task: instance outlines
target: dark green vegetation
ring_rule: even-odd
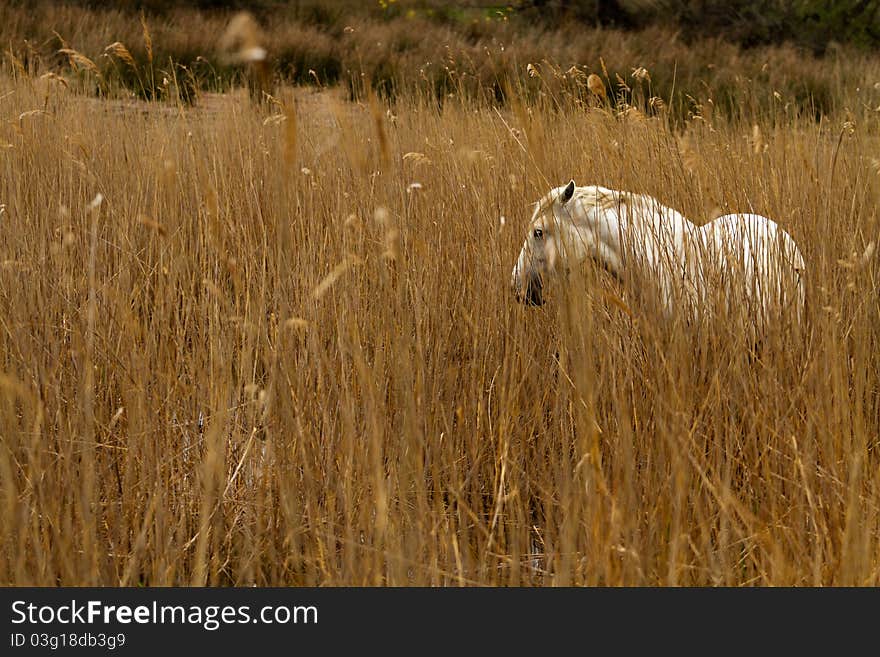
[[[617,98],[629,104],[659,96],[677,119],[685,118],[707,102],[728,116],[744,111],[774,112],[780,95],[787,112],[802,112],[818,117],[841,107],[842,90],[864,84],[859,72],[871,55],[860,47],[873,39],[874,3],[835,3],[826,10],[818,2],[776,3],[758,12],[756,3],[632,2],[524,2],[502,5],[472,3],[350,2],[258,2],[253,6],[261,29],[255,38],[268,51],[270,80],[310,85],[346,84],[352,97],[361,97],[368,85],[388,99],[415,94],[443,102],[453,95],[504,103],[512,87],[518,95],[542,93],[526,67],[534,63],[543,74],[552,69],[566,93],[586,100],[585,74],[598,73]],[[5,0],[0,34],[7,66],[38,75],[51,71],[95,94],[192,101],[199,91],[225,90],[248,74],[219,44],[236,4],[215,2],[187,3],[155,1],[120,3],[116,9],[90,8],[89,3],[21,3]],[[633,97],[631,72],[640,65],[650,72],[650,82]],[[852,44],[827,47],[831,36]],[[640,108],[650,114],[655,106],[642,103]]]

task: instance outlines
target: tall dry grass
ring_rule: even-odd
[[[880,581],[880,327],[877,259],[864,251],[879,238],[876,116],[858,107],[818,123],[783,109],[726,119],[705,105],[682,131],[665,119],[615,111],[561,92],[544,70],[542,95],[514,92],[510,110],[454,99],[440,109],[428,96],[349,104],[328,91],[257,108],[243,96],[228,96],[212,110],[128,108],[80,97],[51,77],[2,79],[0,121],[0,582],[13,585],[566,585],[877,585]],[[611,282],[588,270],[582,285],[538,310],[516,305],[508,281],[535,199],[568,178],[651,194],[701,223],[720,210],[753,209],[777,219],[799,242],[808,264],[810,339],[773,332],[758,356],[748,358],[742,332],[724,325],[698,333],[676,320],[665,323],[626,296],[632,317],[601,292]]]

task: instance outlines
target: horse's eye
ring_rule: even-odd
[[[543,233],[542,229],[538,228],[535,228],[533,232],[533,236],[536,240],[540,240],[543,239]]]

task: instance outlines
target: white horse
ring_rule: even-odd
[[[590,258],[622,281],[636,277],[638,287],[655,295],[666,318],[682,310],[690,321],[708,316],[713,309],[738,315],[759,332],[782,313],[793,310],[798,321],[803,317],[805,301],[803,258],[793,238],[771,219],[755,214],[728,214],[699,227],[676,211],[647,196],[595,186],[577,187],[574,181],[554,189],[537,203],[526,239],[512,273],[512,283],[517,299],[535,305],[543,304],[548,277],[568,269]]]

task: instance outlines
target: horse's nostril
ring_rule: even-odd
[[[526,286],[525,299],[528,304],[535,306],[543,305],[542,282],[540,276],[534,275],[530,277]]]
[[[526,301],[529,305],[536,306],[540,306],[544,303],[541,291],[538,289],[530,289],[527,293],[526,297]]]

